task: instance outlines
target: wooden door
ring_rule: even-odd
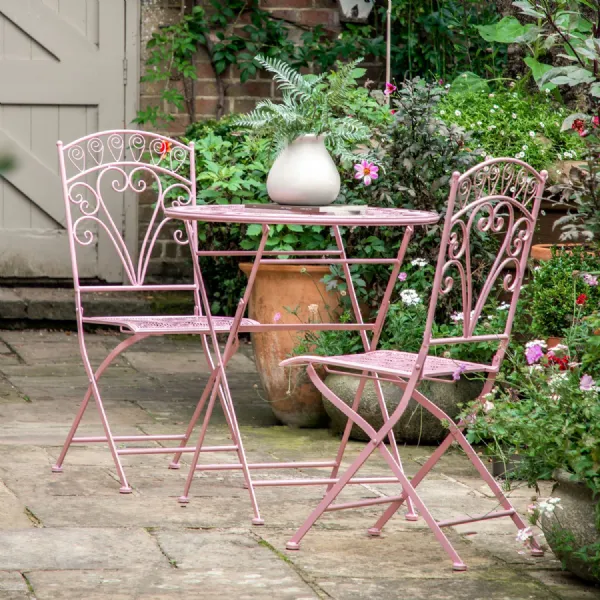
[[[56,141],[60,139],[67,143],[91,132],[124,127],[133,115],[138,80],[127,76],[131,54],[137,46],[138,23],[126,22],[137,17],[137,1],[125,0],[0,0],[0,152],[10,153],[14,158],[16,167],[0,177],[0,277],[23,278],[68,278],[72,274],[65,225],[65,209],[58,173]],[[109,242],[100,236],[97,244],[86,249],[80,264],[80,276],[120,282],[121,268],[108,247]],[[117,194],[110,201],[114,218],[132,243],[135,236],[131,224],[136,212],[126,205],[132,199]],[[137,68],[129,68],[130,74],[137,75]]]

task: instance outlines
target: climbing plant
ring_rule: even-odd
[[[190,122],[195,122],[195,105],[196,57],[199,49],[204,50],[214,70],[218,94],[217,119],[224,115],[227,84],[226,73],[235,65],[242,83],[255,76],[259,67],[253,58],[258,54],[285,61],[295,68],[311,66],[317,74],[327,71],[339,60],[349,61],[365,56],[381,62],[385,55],[386,0],[379,0],[367,24],[345,24],[341,31],[333,31],[323,26],[309,27],[290,22],[260,8],[258,0],[205,0],[202,6],[196,5],[176,23],[155,32],[147,45],[149,53],[142,81],[163,83],[160,104],[139,111],[136,122],[156,126],[159,120],[169,121],[173,119],[168,108],[169,104],[188,113]],[[493,4],[470,0],[394,0],[392,16],[392,75],[399,80],[417,75],[447,78],[466,70],[483,75],[498,75],[505,57],[505,46],[488,42],[480,37],[477,27],[495,22],[499,18]],[[290,26],[302,31],[299,39]]]

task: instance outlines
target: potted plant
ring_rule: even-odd
[[[318,75],[302,75],[283,61],[258,55],[255,59],[264,69],[272,73],[282,95],[282,103],[275,103],[269,99],[259,102],[255,110],[235,121],[239,127],[251,129],[257,136],[265,137],[272,141],[272,148],[275,160],[267,178],[267,190],[271,199],[279,204],[324,206],[333,203],[339,195],[341,182],[338,168],[331,155],[335,156],[341,164],[347,167],[356,162],[358,172],[368,183],[377,178],[379,168],[370,146],[375,133],[366,120],[356,114],[357,80],[365,74],[365,69],[357,68],[358,60],[339,66],[338,70]]]
[[[462,418],[469,422],[467,436],[472,443],[483,443],[491,454],[500,450],[507,455],[517,454],[520,458],[514,475],[535,486],[538,480],[555,479],[553,498],[543,500],[530,507],[532,524],[541,526],[549,545],[566,568],[577,575],[595,582],[600,582],[600,511],[597,494],[600,490],[600,364],[598,360],[598,338],[594,330],[600,317],[597,307],[594,315],[583,317],[576,313],[563,345],[547,349],[543,341],[537,340],[530,342],[513,356],[510,365],[497,379],[498,384],[484,402],[474,402],[463,411]],[[533,532],[528,528],[518,533],[518,538],[526,543]]]
[[[426,320],[426,291],[433,278],[434,268],[423,259],[414,259],[399,276],[396,300],[390,307],[377,349],[417,352],[422,342]],[[452,418],[457,416],[463,404],[471,401],[479,395],[483,386],[483,378],[476,376],[469,378],[457,373],[446,382],[423,381],[418,388]],[[394,433],[399,441],[407,443],[438,443],[446,437],[447,429],[440,421],[411,400],[409,406],[394,429]],[[293,354],[332,355],[345,354],[364,351],[359,336],[354,332],[324,331],[312,333],[294,348]],[[440,346],[430,348],[441,356],[479,362],[491,362],[497,344],[486,342],[477,344]],[[350,375],[328,374],[326,378],[327,386],[348,405],[352,405],[358,388],[359,379]],[[358,413],[377,429],[382,426],[383,422],[375,388],[372,382],[368,382],[362,397]],[[476,329],[476,335],[504,330],[509,305],[490,303],[489,309]],[[447,337],[462,335],[462,313],[452,313],[448,323],[436,324],[433,331],[435,337]],[[383,389],[388,411],[393,411],[401,399],[402,391],[392,383],[383,383]],[[345,427],[346,417],[330,403],[326,401],[325,408],[331,420],[333,430],[340,433]],[[355,425],[350,435],[355,439],[366,439],[363,431]],[[350,320],[350,313],[345,313],[342,320]]]
[[[597,308],[600,302],[600,286],[590,284],[598,281],[598,277],[595,273],[600,272],[600,255],[596,255],[579,246],[568,247],[568,249],[553,246],[550,259],[542,262],[534,268],[531,280],[524,292],[524,300],[531,307],[531,330],[534,336],[546,339],[549,348],[559,343],[572,326],[574,317],[579,318],[592,314]]]

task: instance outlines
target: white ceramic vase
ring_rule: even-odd
[[[299,137],[285,148],[274,162],[267,179],[267,191],[272,201],[284,205],[325,206],[334,202],[339,193],[341,183],[339,173],[336,166],[324,144],[324,137],[311,134]]]

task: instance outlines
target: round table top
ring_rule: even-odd
[[[437,223],[440,217],[434,212],[407,209],[351,206],[338,205],[330,207],[291,207],[272,204],[255,205],[211,205],[177,206],[165,209],[165,216],[175,219],[191,221],[256,224],[292,224],[334,226],[396,226],[427,225]]]

